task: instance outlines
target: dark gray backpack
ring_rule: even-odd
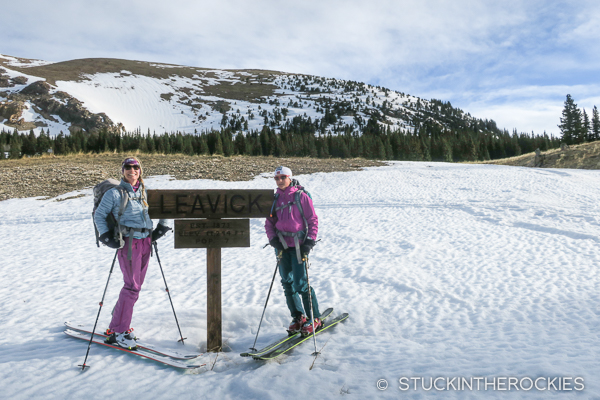
[[[113,232],[115,239],[119,241],[122,247],[124,243],[122,236],[121,228],[119,222],[129,199],[126,189],[120,186],[120,182],[114,179],[108,179],[99,183],[93,188],[94,200],[94,204],[92,214],[92,218],[94,222],[94,226],[97,246],[99,247],[99,233],[94,220],[95,212],[102,200],[105,193],[111,189],[116,188],[121,192],[121,202],[119,212],[116,218],[112,213],[109,213],[106,218],[106,222],[109,228],[109,231]]]

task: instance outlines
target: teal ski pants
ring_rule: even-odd
[[[281,258],[279,270],[288,308],[290,311],[292,318],[296,318],[303,314],[310,320],[312,318],[308,290],[308,285],[306,271],[304,262],[298,263],[296,255],[295,248],[290,248],[286,251],[283,251],[282,260]],[[320,318],[321,315],[319,311],[317,299],[314,289],[311,286],[311,295],[313,308],[316,318]]]

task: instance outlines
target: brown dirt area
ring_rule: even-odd
[[[107,153],[103,154],[24,158],[19,160],[0,160],[0,201],[15,198],[42,196],[50,198],[73,191],[93,186],[106,178],[118,178],[120,174],[120,164],[126,155]],[[170,175],[179,180],[200,179],[211,179],[227,181],[246,181],[262,173],[271,172],[279,165],[289,166],[296,175],[324,172],[359,170],[365,167],[386,165],[380,161],[360,159],[331,159],[259,157],[237,156],[231,157],[140,154],[145,176],[162,175]],[[600,169],[600,141],[571,146],[565,150],[556,149],[542,152],[541,168]],[[515,157],[484,162],[486,164],[532,167],[536,166],[534,152]]]
[[[0,161],[0,201],[15,198],[42,196],[50,198],[73,191],[93,186],[104,179],[120,177],[120,164],[126,155],[109,153],[103,154],[48,157],[37,157]],[[144,176],[163,175],[170,175],[179,180],[200,179],[210,179],[226,181],[246,181],[262,173],[274,171],[277,166],[284,165],[292,169],[295,176],[320,172],[326,172],[359,170],[365,167],[386,165],[379,161],[360,159],[330,159],[255,157],[239,156],[230,157],[141,154],[137,155],[143,166]]]

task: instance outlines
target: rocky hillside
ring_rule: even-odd
[[[415,127],[424,124],[441,129],[497,130],[494,121],[478,120],[447,102],[424,99],[404,93],[353,81],[265,70],[223,70],[114,59],[84,59],[53,63],[0,55],[0,129],[27,131],[33,128],[37,134],[42,129],[52,135],[75,129],[83,129],[92,132],[105,128],[120,131],[150,131],[158,133],[171,132],[191,133],[228,127],[235,132],[259,131],[266,125],[275,130],[297,118],[320,123],[323,133],[346,131],[360,132],[373,127],[368,124],[377,124],[383,129],[413,131]]]
[[[7,128],[16,128],[20,131],[52,126],[68,132],[73,129],[96,131],[103,128],[111,129],[116,126],[105,113],[93,114],[78,99],[63,91],[57,90],[51,81],[42,76],[20,75],[24,69],[36,68],[37,63],[33,60],[26,60],[20,59],[19,61],[11,60],[15,65],[8,70],[0,66],[0,119]],[[0,57],[0,65],[12,64],[4,58]]]

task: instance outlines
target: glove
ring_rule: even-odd
[[[311,239],[308,238],[304,240],[304,241],[300,247],[300,248],[302,255],[307,256],[315,245],[315,241]]]
[[[152,242],[156,241],[165,235],[168,231],[173,230],[170,227],[163,225],[159,223],[153,231],[152,234]]]
[[[274,237],[274,238],[270,240],[269,244],[274,248],[279,251],[283,251],[284,249],[283,245],[280,241],[278,237]]]
[[[99,241],[103,244],[111,248],[115,249],[119,249],[120,245],[119,241],[115,239],[113,234],[111,234],[113,233],[109,231],[99,236]]]

